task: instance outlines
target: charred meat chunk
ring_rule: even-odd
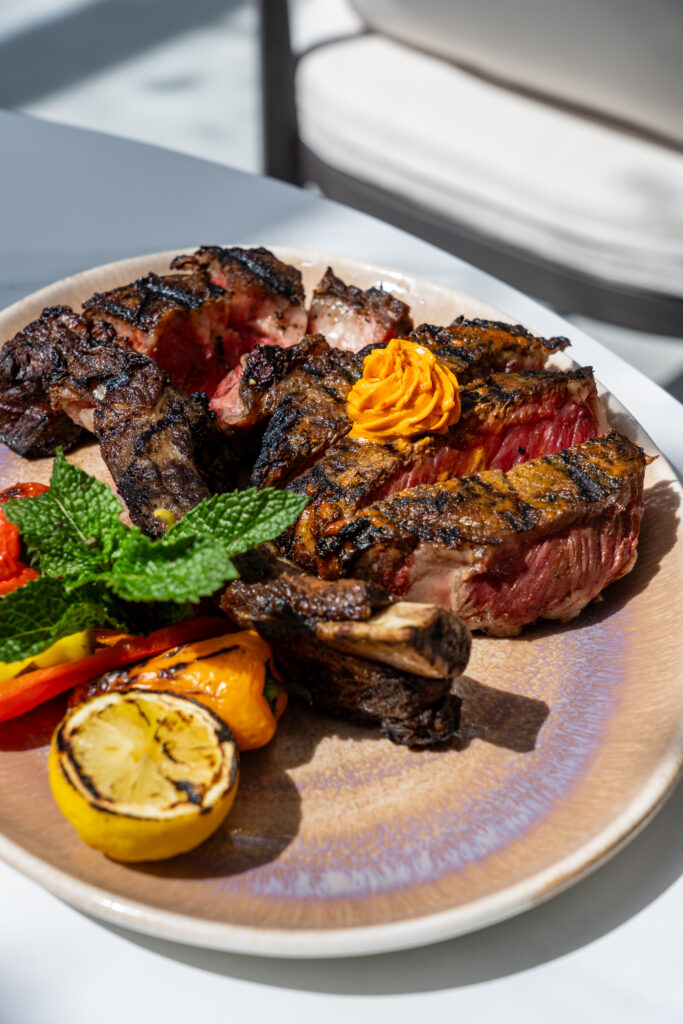
[[[229,327],[241,338],[241,349],[237,356],[249,351],[257,344],[275,344],[287,347],[297,342],[307,332],[307,318],[303,285],[300,271],[291,265],[284,263],[265,247],[252,248],[204,246],[191,255],[176,257],[170,266],[174,269],[207,276],[211,284],[224,290],[228,297],[230,308]],[[234,366],[238,361],[233,352],[229,366]]]
[[[470,653],[469,633],[457,619],[444,611],[419,605],[399,604],[403,614],[394,613],[385,596],[371,585],[353,579],[329,583],[307,576],[283,574],[273,581],[251,584],[238,581],[228,587],[222,599],[222,608],[239,626],[255,628],[272,646],[278,663],[286,676],[305,688],[315,706],[328,713],[365,725],[378,725],[391,740],[413,746],[426,746],[450,740],[458,724],[459,700],[450,694],[452,677],[463,671]]]
[[[291,345],[305,333],[307,320],[300,274],[295,268],[285,265],[266,249],[221,249],[217,247],[204,247],[192,256],[177,257],[171,267],[185,272],[160,276],[152,273],[128,285],[94,295],[83,305],[87,315],[111,322],[120,338],[142,353],[153,356],[170,376],[174,384],[187,392],[200,391],[213,395],[219,383],[239,361],[241,356],[262,343]]]
[[[105,320],[114,327],[119,338],[139,352],[154,358],[177,386],[188,392],[201,390],[211,394],[241,353],[241,342],[229,329],[230,304],[224,291],[199,274],[161,276],[151,273],[130,284],[104,293],[96,293],[83,304],[86,314],[94,319]]]
[[[56,415],[61,415],[95,433],[104,460],[131,515],[131,520],[153,536],[163,532],[164,523],[153,514],[160,507],[179,517],[214,490],[231,489],[232,453],[227,439],[217,430],[203,395],[186,396],[175,388],[155,361],[117,342],[113,328],[106,323],[91,323],[67,307],[48,308],[24,333],[30,338],[39,340],[47,369],[40,383]]]
[[[410,336],[410,340],[422,344],[448,365],[459,379],[470,380],[491,371],[510,371],[542,368],[553,353],[562,351],[571,344],[565,336],[547,339],[536,337],[520,325],[481,319],[470,319],[460,316],[450,326],[441,327],[425,324],[418,327]],[[474,372],[468,374],[467,367],[471,367]]]
[[[43,315],[5,343],[0,354],[0,439],[18,454],[27,457],[53,456],[59,446],[67,450],[79,441],[83,435],[83,428],[77,421],[51,406],[45,383],[54,369],[55,354],[79,344],[89,336],[88,325],[82,320],[72,322],[57,317],[62,307],[43,310]]]

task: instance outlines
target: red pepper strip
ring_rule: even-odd
[[[85,658],[44,669],[38,669],[18,676],[0,685],[0,722],[22,714],[77,685],[91,680],[105,673],[186,643],[219,635],[226,631],[227,620],[223,618],[202,616],[191,620],[157,630],[146,637],[131,637],[112,647],[100,650]]]
[[[38,573],[21,562],[19,558],[20,554],[20,538],[18,526],[7,521],[1,506],[8,500],[34,497],[48,490],[45,485],[37,483],[16,484],[0,493],[0,595],[4,595],[38,577]]]

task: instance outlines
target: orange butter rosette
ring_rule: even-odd
[[[385,443],[428,433],[445,433],[460,417],[460,402],[458,381],[454,374],[427,349],[418,344],[405,339],[392,339],[385,348],[373,350],[364,360],[363,376],[349,392],[347,408],[354,425],[348,437]]]

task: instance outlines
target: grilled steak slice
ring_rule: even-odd
[[[413,327],[409,306],[383,289],[372,287],[365,291],[353,285],[345,285],[329,267],[314,291],[308,318],[308,333],[322,333],[331,346],[356,352],[369,345],[388,342],[392,337],[406,337]]]
[[[352,354],[332,348],[321,335],[306,335],[295,345],[286,349],[269,345],[259,346],[244,359],[242,365],[222,382],[210,405],[223,429],[250,427],[269,418],[283,398],[292,394],[300,405],[327,406],[333,418],[337,408],[343,417],[344,431],[350,428],[346,414],[346,399],[350,389],[362,373],[362,366]]]
[[[362,581],[342,580],[330,584],[312,577],[285,574],[267,583],[248,584],[238,581],[229,586],[222,599],[222,608],[242,627],[254,627],[272,645],[277,661],[287,677],[306,689],[314,705],[328,713],[365,725],[379,725],[385,735],[399,743],[422,747],[450,739],[458,723],[459,701],[450,694],[452,676],[464,670],[469,654],[469,634],[452,615],[437,622],[443,633],[439,646],[446,651],[446,675],[420,675],[386,662],[386,652],[379,650],[380,658],[374,656],[382,645],[375,634],[384,635],[381,624],[373,631],[373,621],[387,617],[386,597]],[[360,646],[364,656],[355,655],[352,647],[335,647],[338,632],[353,632],[354,624],[375,639],[375,645]],[[332,644],[319,634],[334,636]],[[422,605],[416,607],[422,615]]]
[[[310,502],[285,540],[287,554],[309,570],[325,572],[319,561],[319,545],[343,523],[369,504],[420,484],[434,484],[483,469],[508,470],[519,463],[572,446],[608,430],[590,367],[569,372],[539,370],[495,375],[461,390],[462,417],[445,435],[429,435],[417,440],[385,444],[359,441],[345,436],[331,447],[313,467],[289,485],[291,489],[309,496]]]
[[[361,375],[367,349],[355,354],[332,348],[321,336],[307,337],[285,352],[269,347],[261,347],[245,358],[243,365],[221,384],[211,403],[221,428],[227,431],[251,427],[273,416],[272,426],[267,426],[262,437],[256,439],[255,465],[251,483],[256,486],[282,486],[302,472],[333,443],[345,436],[351,425],[346,410],[348,392]],[[495,331],[483,321],[462,322],[454,328],[434,328],[424,325],[410,337],[430,347],[447,362],[462,384],[493,371],[509,369],[515,360],[540,367],[555,347],[563,347],[567,339],[545,342],[525,335],[522,328],[513,327],[512,334],[505,334],[504,325],[494,325]]]
[[[192,256],[178,257],[171,266],[186,272],[160,276],[152,273],[126,286],[92,296],[83,306],[89,316],[111,322],[120,337],[137,350],[155,358],[177,386],[188,392],[201,390],[211,395],[242,355],[260,343],[291,345],[305,333],[307,318],[303,303],[304,295],[299,272],[281,262],[265,249],[225,249],[205,247]]]
[[[84,311],[93,319],[105,320],[113,325],[119,338],[139,352],[153,357],[170,376],[174,384],[188,392],[201,390],[211,395],[218,384],[243,351],[239,337],[230,327],[231,306],[225,291],[212,283],[202,274],[170,275],[160,276],[151,273],[130,284],[104,293],[96,293],[84,303]]]
[[[211,282],[227,292],[230,302],[230,326],[240,337],[242,345],[239,355],[249,351],[257,344],[277,344],[287,347],[297,342],[307,332],[307,316],[304,305],[305,297],[301,274],[296,268],[281,261],[270,251],[262,247],[246,249],[238,247],[203,246],[192,255],[176,257],[170,266],[175,269],[208,275]],[[238,358],[227,359],[228,366],[235,366]]]
[[[610,583],[628,573],[634,565],[642,508],[642,488],[646,459],[641,449],[618,433],[614,433],[517,466],[507,473],[494,470],[437,485],[415,487],[370,506],[319,545],[319,556],[328,575],[352,575],[370,579],[392,592],[416,601],[428,600],[454,610],[470,626],[498,636],[516,636],[525,625],[541,617],[567,621],[574,617]]]
[[[536,337],[520,325],[477,319],[468,320],[460,315],[449,327],[437,327],[427,324],[420,325],[410,336],[410,340],[420,343],[448,365],[460,381],[471,380],[488,372],[521,370],[542,368],[549,356],[568,347],[570,343],[566,336],[547,339]]]
[[[45,309],[42,317],[30,324],[4,345],[0,354],[0,439],[20,455],[27,457],[53,456],[60,445],[67,451],[83,436],[83,428],[65,414],[52,408],[44,381],[52,373],[55,347],[73,345],[72,330],[88,337],[88,327],[83,321],[72,329],[66,324],[55,324],[50,315],[54,310]]]
[[[28,337],[38,340],[48,370],[41,382],[54,410],[93,430],[100,444],[101,454],[131,515],[131,520],[153,536],[163,533],[164,523],[153,515],[157,508],[165,508],[179,518],[214,489],[230,489],[232,456],[227,440],[217,429],[206,407],[205,395],[186,396],[175,388],[155,361],[117,342],[113,328],[106,323],[92,324],[66,306],[44,310],[41,318],[25,330]]]

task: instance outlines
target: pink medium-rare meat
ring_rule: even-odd
[[[351,575],[370,580],[407,600],[437,603],[457,613],[470,628],[501,636],[513,636],[539,617],[567,621],[574,617],[610,583],[628,573],[634,566],[642,511],[642,489],[646,458],[640,448],[619,434],[613,433],[520,465],[505,473],[493,470],[437,485],[421,486],[394,495],[367,508],[345,522],[319,546],[320,557],[325,556],[328,577]]]
[[[211,394],[228,369],[232,351],[239,347],[239,339],[230,329],[230,306],[224,291],[199,274],[165,275],[148,274],[129,285],[94,295],[84,303],[84,313],[93,320],[106,321],[114,327],[118,338],[139,352],[155,359],[171,378],[174,384],[188,393],[202,391]]]
[[[409,306],[384,289],[372,287],[365,291],[353,285],[345,285],[329,267],[314,291],[308,318],[308,333],[323,335],[331,346],[357,352],[369,345],[388,342],[391,338],[406,336],[413,327]]]
[[[128,285],[92,296],[83,306],[87,316],[112,323],[119,337],[143,354],[152,356],[170,376],[174,383],[187,392],[203,391],[211,396],[242,355],[261,343],[288,345],[298,341],[307,326],[300,272],[279,261],[265,249],[221,249],[202,248],[193,256],[178,257],[172,266],[184,272],[160,276],[150,274]]]
[[[287,347],[296,343],[307,331],[307,316],[304,304],[305,298],[301,274],[295,267],[284,263],[263,247],[252,248],[203,246],[190,256],[179,256],[173,262],[171,268],[208,274],[211,283],[224,289],[230,297],[231,310],[230,327],[240,335],[243,345],[240,355],[251,350],[258,344],[275,344]],[[234,358],[228,365],[233,366],[239,361]]]
[[[520,463],[582,442],[609,430],[590,367],[564,373],[553,369],[496,374],[461,389],[462,417],[447,433],[386,444],[358,440],[345,436],[329,447],[323,456],[307,471],[290,484],[290,488],[309,497],[309,503],[288,537],[288,554],[311,571],[326,575],[326,561],[318,555],[326,537],[338,529],[338,523],[358,514],[362,508],[395,493],[424,484],[435,484],[484,469],[508,470]]]

